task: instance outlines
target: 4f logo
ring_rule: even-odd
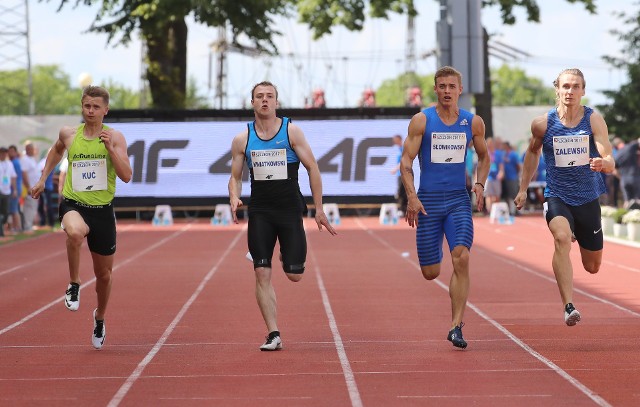
[[[452,157],[448,157],[450,158],[445,159],[445,162],[450,162],[454,159]]]
[[[158,168],[172,168],[177,166],[179,160],[176,158],[160,158],[161,152],[169,150],[184,150],[189,143],[189,140],[161,140],[153,142],[150,147],[145,157],[145,141],[139,140],[128,146],[128,155],[133,158],[133,166],[132,164],[133,173],[132,182],[137,183],[143,182],[148,183],[156,183],[158,178]],[[143,179],[145,160],[146,162],[146,179]]]
[[[362,140],[356,145],[354,138],[345,138],[327,152],[317,160],[320,171],[324,174],[335,173],[340,174],[340,181],[366,181],[366,171],[369,166],[384,166],[388,157],[371,155],[370,150],[376,148],[393,146],[393,141],[391,137],[385,138],[366,138]],[[231,152],[229,151],[213,163],[209,168],[209,173],[214,174],[229,174],[230,170]],[[243,180],[248,180],[247,171],[243,171]]]
[[[570,161],[567,165],[571,166],[575,165],[575,161]]]

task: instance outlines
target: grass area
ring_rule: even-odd
[[[56,224],[55,228],[40,228],[29,233],[24,233],[24,232],[12,235],[0,236],[0,246],[11,243],[19,241],[26,240],[43,235],[43,234],[52,233],[60,229],[60,225]]]

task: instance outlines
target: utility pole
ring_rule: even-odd
[[[35,107],[33,95],[33,89],[30,50],[29,21],[28,0],[2,0],[0,3],[0,69],[5,70],[18,69],[25,69],[27,74],[28,104],[30,116],[35,114]]]
[[[415,40],[415,20],[414,16],[409,15],[407,23],[407,37],[405,53],[405,73],[416,73],[416,63]]]
[[[255,57],[259,56],[263,53],[256,48],[248,47],[235,43],[228,43],[226,35],[226,26],[222,26],[218,28],[218,39],[210,44],[209,73],[209,90],[213,87],[211,82],[213,67],[213,54],[216,54],[216,66],[217,68],[215,89],[217,101],[217,107],[220,109],[225,109],[227,102],[226,82],[227,78],[227,56],[228,52],[233,52],[248,56]]]
[[[484,93],[485,79],[484,50],[483,33],[480,16],[481,0],[440,0],[440,19],[437,24],[436,31],[438,46],[438,65],[443,66],[447,65],[452,66],[462,73],[463,81],[463,93],[460,98],[460,106],[464,109],[470,109],[472,104],[472,94]]]

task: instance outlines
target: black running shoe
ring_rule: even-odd
[[[451,343],[452,341],[453,346],[463,349],[467,348],[467,342],[463,338],[462,332],[461,330],[464,325],[461,321],[460,325],[456,326],[449,331],[447,338]]]
[[[65,294],[65,305],[69,310],[74,311],[78,311],[79,305],[80,287],[78,283],[70,282]]]
[[[266,338],[266,342],[260,346],[260,351],[273,351],[282,349],[282,342],[280,336],[280,331],[272,331]]]
[[[570,326],[574,326],[575,325],[581,320],[581,316],[572,303],[567,303],[565,307],[564,317],[566,325]]]

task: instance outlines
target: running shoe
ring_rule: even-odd
[[[273,351],[282,349],[282,342],[280,336],[280,331],[272,331],[266,338],[266,342],[260,346],[260,351]]]
[[[580,321],[581,317],[580,313],[575,308],[573,304],[571,303],[567,303],[565,307],[564,317],[566,325],[570,326],[574,326],[575,325]]]
[[[460,324],[449,331],[447,338],[451,343],[452,341],[453,346],[463,349],[467,348],[467,343],[464,339],[461,330],[464,325],[465,324],[461,322]]]
[[[95,316],[96,316],[97,309],[95,309],[93,313],[94,321],[94,327],[92,337],[92,344],[95,349],[101,349],[104,343],[106,335],[106,329],[105,325],[104,320],[97,320]]]
[[[65,296],[65,305],[69,310],[73,311],[77,311],[79,307],[80,287],[78,283],[71,282],[68,286]]]

